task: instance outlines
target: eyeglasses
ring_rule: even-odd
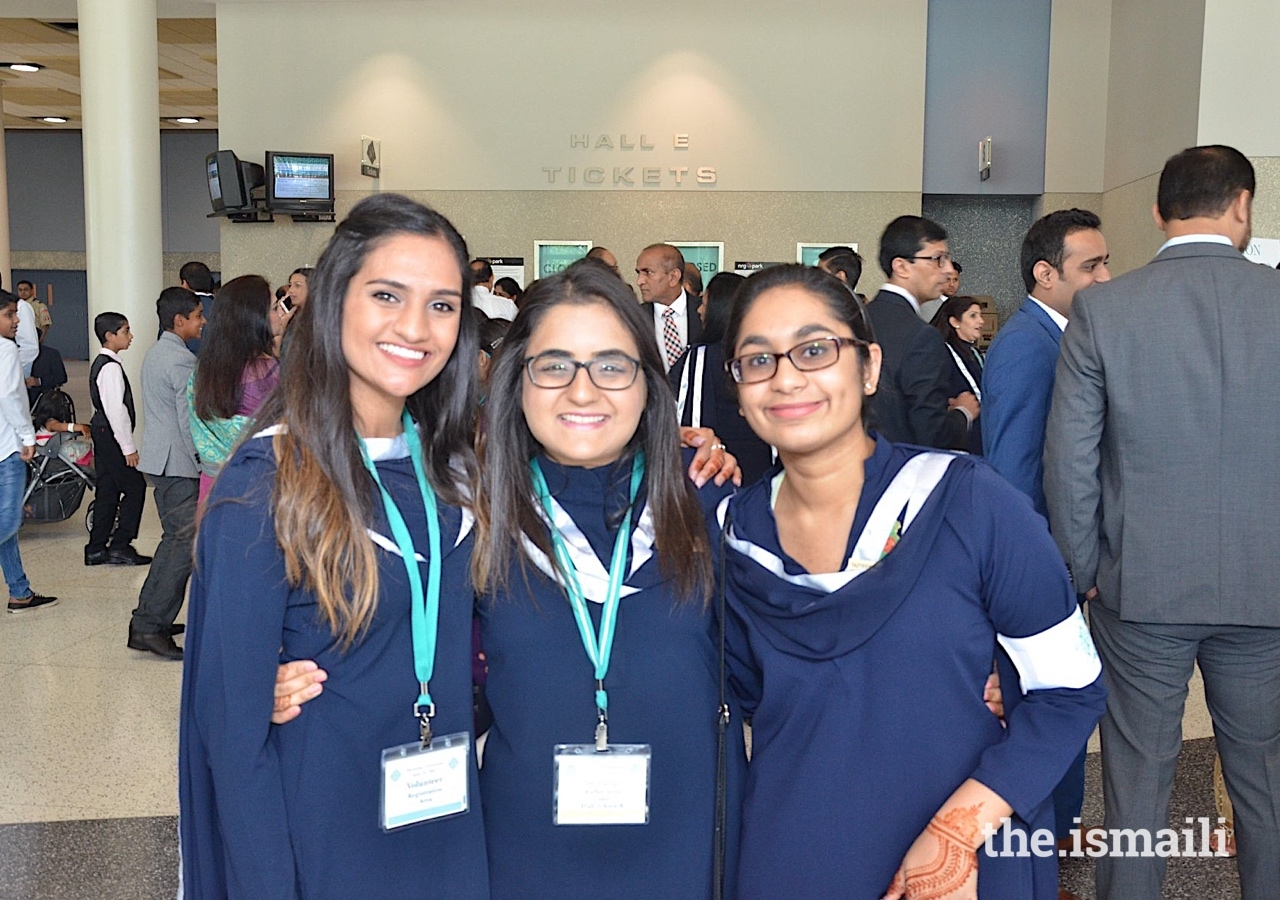
[[[526,369],[531,383],[539,388],[555,389],[569,387],[576,377],[579,369],[585,369],[592,384],[603,390],[623,390],[633,385],[640,370],[640,361],[622,354],[605,354],[584,362],[578,361],[560,353],[548,352],[525,359]]]
[[[941,253],[930,256],[913,256],[908,258],[914,261],[932,261],[938,268],[942,267],[952,260],[949,253]]]
[[[782,353],[757,352],[738,357],[725,363],[725,369],[738,384],[751,384],[767,381],[777,373],[780,360],[786,357],[798,371],[816,371],[835,365],[838,360],[841,346],[866,346],[866,342],[854,338],[828,337],[804,342]]]

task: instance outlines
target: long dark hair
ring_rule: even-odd
[[[287,578],[313,590],[332,632],[348,646],[372,620],[376,607],[378,584],[376,557],[364,530],[372,519],[373,487],[361,459],[350,399],[350,375],[342,347],[343,307],[348,286],[371,252],[383,241],[400,233],[440,238],[452,249],[462,286],[458,337],[454,351],[437,378],[406,399],[406,407],[419,424],[429,479],[444,503],[464,504],[466,492],[457,485],[476,481],[477,471],[472,442],[478,344],[470,303],[471,287],[466,246],[460,234],[443,215],[401,195],[379,194],[360,201],[335,231],[309,281],[309,300],[291,329],[290,346],[283,362],[279,389],[268,398],[258,416],[258,427],[279,423],[285,426],[273,439],[278,471],[273,492],[276,536],[285,556]]]
[[[703,514],[683,467],[675,406],[649,318],[626,285],[605,267],[586,265],[573,267],[532,284],[524,294],[522,308],[509,329],[491,371],[486,412],[486,433],[482,451],[483,471],[477,506],[477,542],[472,565],[477,589],[495,594],[507,589],[513,564],[518,560],[527,578],[529,560],[522,548],[525,536],[549,558],[554,559],[549,533],[535,506],[529,463],[542,449],[529,430],[521,404],[530,338],[549,309],[565,304],[600,304],[615,312],[636,343],[648,397],[636,431],[621,455],[624,462],[643,449],[646,461],[646,502],[653,511],[655,542],[662,573],[676,582],[681,598],[708,598],[712,581],[710,549]]]
[[[959,319],[972,306],[981,306],[980,302],[974,297],[965,295],[957,295],[947,299],[937,310],[931,323],[939,332],[947,344],[958,350],[968,351],[972,350],[972,345],[960,338],[950,320],[954,318]]]
[[[229,281],[218,290],[215,297],[217,312],[203,334],[203,343],[195,378],[195,413],[202,420],[226,419],[235,416],[241,399],[241,376],[248,365],[273,352],[273,337],[269,319],[273,293],[266,279],[258,275],[243,275]]]
[[[731,272],[720,272],[711,278],[707,285],[703,301],[705,310],[705,318],[703,330],[703,343],[712,344],[721,342],[724,336],[732,308],[735,293],[745,281],[745,277]]]

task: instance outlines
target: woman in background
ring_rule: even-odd
[[[955,397],[964,392],[971,392],[980,403],[982,399],[982,378],[984,358],[977,345],[981,338],[984,322],[981,305],[975,297],[961,295],[948,298],[939,308],[931,322],[942,336],[954,366],[947,368],[948,397]],[[974,419],[970,426],[967,449],[972,454],[982,456],[981,417]]]
[[[710,280],[698,311],[703,323],[701,343],[690,347],[669,371],[670,382],[676,396],[677,413],[681,426],[710,427],[736,458],[742,470],[744,484],[754,483],[773,462],[772,450],[750,428],[739,412],[736,394],[724,369],[724,350],[722,344],[735,293],[746,279],[734,273],[720,272]]]
[[[267,281],[259,275],[245,275],[231,280],[218,290],[216,300],[218,314],[209,324],[197,367],[188,384],[191,432],[200,460],[199,502],[203,505],[221,468],[236,446],[242,433],[279,380],[277,342],[284,320]]]
[[[286,296],[288,301],[287,309],[293,314],[308,303],[309,293],[309,282],[315,271],[314,267],[305,266],[295,269],[291,274],[287,284]]]
[[[495,282],[493,294],[509,300],[516,304],[517,308],[521,306],[521,299],[524,292],[517,281],[513,278],[509,277],[502,277]]]

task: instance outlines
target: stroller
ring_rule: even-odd
[[[52,434],[41,444],[39,436],[48,420],[53,419],[67,423],[75,422],[74,401],[64,392],[55,388],[40,395],[33,408],[32,416],[38,435],[35,457],[28,463],[28,481],[23,499],[24,521],[40,523],[63,521],[74,515],[82,503],[86,488],[94,489],[96,478],[92,465],[91,443],[78,433],[58,432]],[[91,501],[86,514],[86,529],[92,526],[93,505]]]

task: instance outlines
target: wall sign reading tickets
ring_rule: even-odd
[[[659,188],[669,186],[680,188],[687,184],[710,186],[717,184],[718,174],[715,167],[686,164],[682,156],[663,159],[652,156],[658,147],[648,133],[631,132],[615,135],[611,133],[569,133],[568,144],[575,157],[573,165],[541,166],[548,184],[563,186],[606,186],[617,189],[635,187]],[[670,151],[681,155],[691,147],[690,135],[685,133],[672,134]],[[577,158],[584,150],[594,155],[589,161],[581,161]]]
[[[575,261],[584,258],[593,245],[592,241],[534,241],[534,270],[535,278],[542,278],[562,271]]]
[[[846,246],[858,252],[858,242],[798,242],[796,246],[796,262],[808,266],[816,266],[820,254],[831,247],[838,246]]]
[[[677,248],[681,253],[686,263],[693,263],[698,269],[701,274],[704,286],[716,274],[724,269],[724,242],[698,242],[668,241],[667,243]]]

